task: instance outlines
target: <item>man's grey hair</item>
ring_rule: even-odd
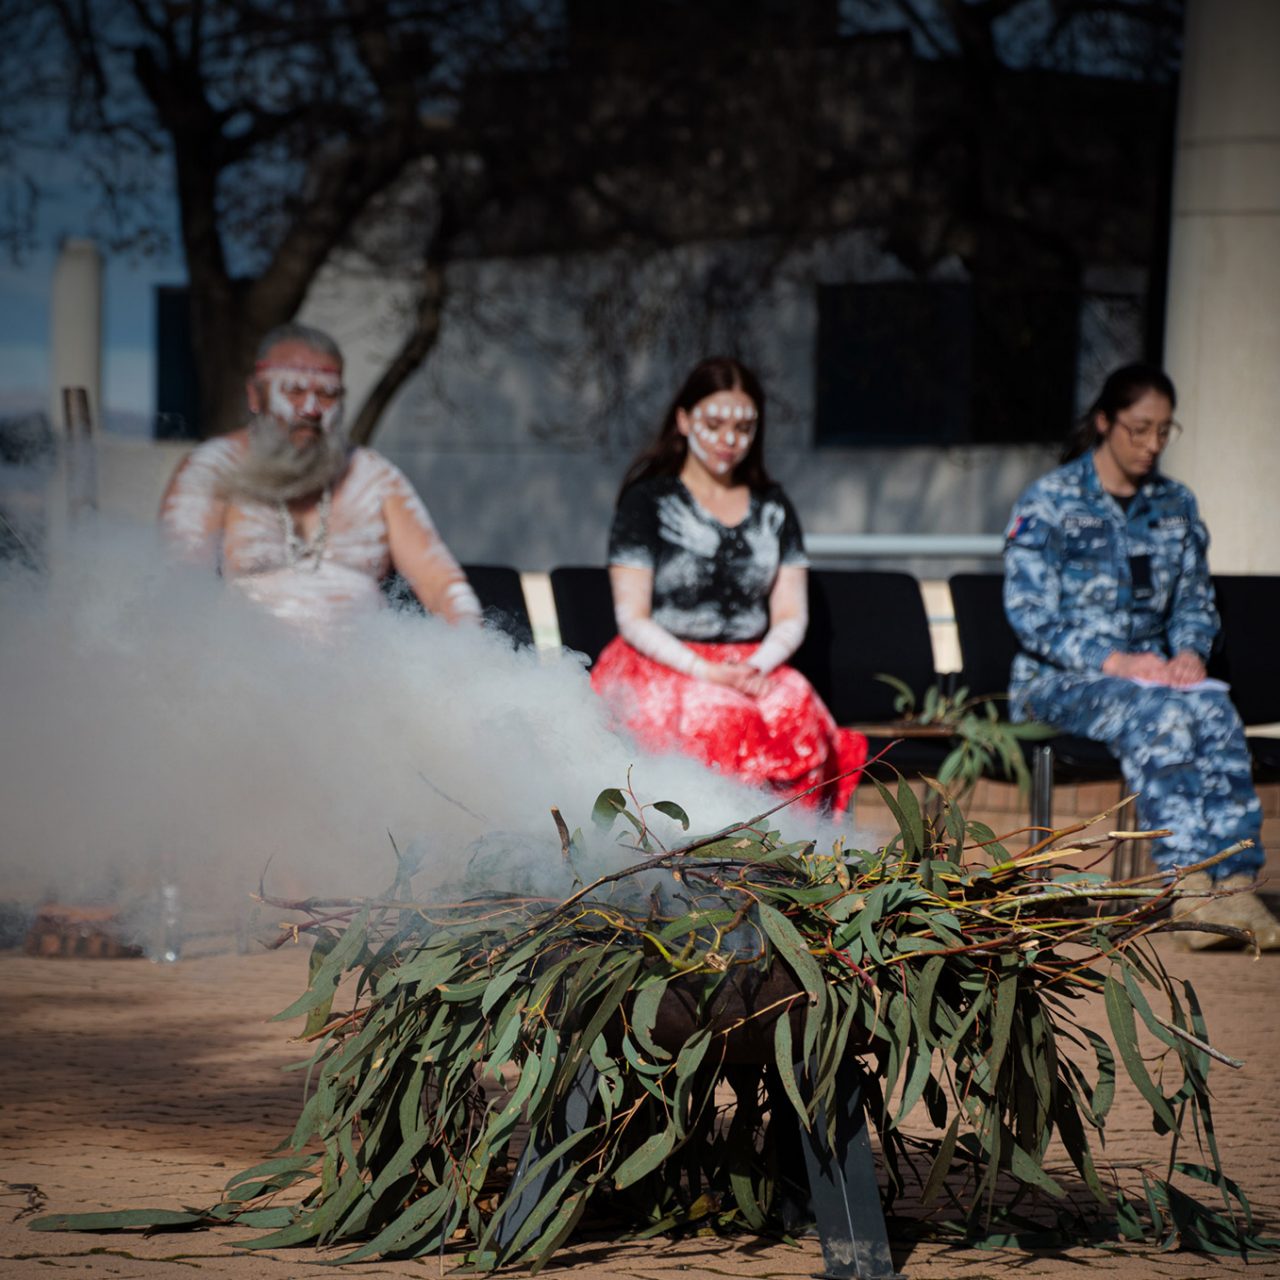
[[[340,347],[329,334],[317,328],[294,322],[289,322],[272,328],[263,336],[258,345],[255,356],[256,362],[262,362],[274,346],[287,342],[298,342],[312,350],[330,356],[342,364],[344,358]]]

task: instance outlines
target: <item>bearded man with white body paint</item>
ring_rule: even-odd
[[[198,446],[175,471],[162,500],[160,518],[165,535],[188,559],[211,565],[257,603],[286,620],[326,626],[384,603],[380,583],[392,569],[401,574],[427,610],[452,622],[478,620],[481,609],[461,569],[438,534],[422,502],[400,470],[371,449],[351,447],[343,428],[343,361],[339,348],[326,333],[301,325],[286,325],[269,332],[259,346],[254,372],[245,387],[250,420],[244,428]]]

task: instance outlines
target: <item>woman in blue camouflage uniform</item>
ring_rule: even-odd
[[[1010,694],[1014,719],[1040,719],[1063,731],[1103,741],[1120,761],[1130,790],[1139,793],[1138,820],[1147,829],[1169,827],[1175,834],[1153,842],[1152,855],[1161,869],[1195,863],[1244,839],[1254,843],[1211,869],[1186,878],[1185,888],[1235,890],[1234,896],[1208,900],[1190,913],[1196,919],[1252,929],[1263,947],[1280,949],[1280,925],[1252,890],[1265,858],[1260,844],[1261,810],[1251,778],[1251,760],[1240,719],[1224,690],[1198,687],[1219,625],[1206,558],[1208,537],[1191,490],[1158,471],[1159,455],[1179,428],[1172,418],[1176,397],[1171,380],[1158,368],[1134,363],[1111,374],[1068,449],[1065,464],[1030,486],[1016,504],[1005,539],[1005,609],[1022,646],[1011,673]],[[1224,935],[1198,932],[1188,935],[1194,948],[1230,942]]]

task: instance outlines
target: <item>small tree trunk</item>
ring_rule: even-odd
[[[197,353],[197,363],[200,379],[201,437],[206,439],[235,430],[244,424],[247,414],[245,395],[245,376],[241,361]]]

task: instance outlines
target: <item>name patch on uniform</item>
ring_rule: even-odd
[[[1161,528],[1175,528],[1188,526],[1190,522],[1187,516],[1183,515],[1168,515],[1151,522],[1154,527]]]
[[[1136,601],[1147,600],[1153,596],[1154,590],[1152,575],[1152,559],[1150,554],[1136,554],[1129,557],[1130,570],[1133,596]]]
[[[1072,531],[1082,529],[1106,527],[1108,522],[1102,517],[1083,515],[1072,515],[1064,518],[1063,527],[1065,531]]]

